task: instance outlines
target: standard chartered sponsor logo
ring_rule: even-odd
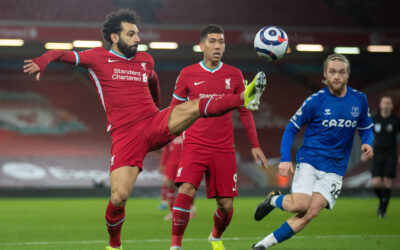
[[[324,120],[322,121],[322,125],[325,127],[347,127],[347,128],[351,127],[353,128],[357,126],[357,122],[356,120],[352,121],[353,120],[337,119],[331,119],[329,120]]]
[[[140,81],[147,82],[148,79],[147,74],[144,73],[143,76],[140,71],[126,70],[121,69],[117,68],[114,68],[114,74],[112,75],[112,79],[115,80],[134,81]]]

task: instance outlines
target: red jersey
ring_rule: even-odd
[[[185,101],[200,98],[215,96],[220,96],[226,94],[238,94],[244,91],[244,81],[243,76],[240,70],[232,66],[220,62],[219,66],[212,70],[207,68],[202,61],[186,67],[180,72],[176,85],[171,105],[176,105]],[[208,149],[224,152],[230,152],[234,151],[234,141],[233,132],[232,111],[221,116],[208,118],[200,118],[189,128],[183,133],[184,145],[193,144]],[[251,112],[242,106],[239,110],[241,120],[246,130],[248,136],[253,147],[259,147],[254,121]]]
[[[92,82],[97,89],[98,95],[105,110],[108,121],[108,131],[126,124],[141,120],[153,115],[160,110],[156,106],[155,102],[159,102],[159,91],[158,78],[154,70],[154,60],[150,55],[144,52],[137,52],[134,57],[128,58],[113,51],[98,47],[81,52],[65,51],[49,51],[40,57],[32,60],[38,64],[42,72],[50,61],[61,61],[82,66],[87,68]]]
[[[172,165],[178,165],[179,161],[181,157],[182,147],[182,136],[178,136],[174,139],[168,144],[163,148],[161,158],[161,163],[163,166]]]

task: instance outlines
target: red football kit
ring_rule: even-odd
[[[164,167],[164,175],[168,176],[169,180],[174,180],[176,175],[178,164],[181,158],[182,146],[182,136],[178,136],[174,139],[168,144],[163,148],[161,158],[161,163]]]
[[[234,146],[232,111],[221,116],[204,119],[200,118],[189,128],[183,134],[183,149],[181,161],[179,165],[175,182],[180,183],[185,182],[193,184],[197,189],[205,173],[206,175],[206,181],[207,197],[230,197],[237,196],[237,170]],[[211,97],[218,98],[227,94],[237,94],[244,91],[244,80],[240,70],[232,66],[220,62],[219,66],[212,70],[207,68],[202,61],[186,67],[181,71],[177,81],[171,104],[173,106],[188,100],[200,98]],[[251,112],[244,107],[238,108],[241,121],[246,130],[247,135],[251,143],[252,147],[259,147],[254,121]]]
[[[113,51],[99,47],[80,52],[56,50],[47,52],[40,57],[33,59],[42,72],[51,61],[60,61],[82,66],[88,69],[89,75],[96,89],[100,100],[105,110],[108,122],[107,131],[111,131],[112,141],[110,171],[123,166],[136,166],[142,168],[144,158],[148,151],[160,148],[176,136],[169,133],[168,120],[172,107],[161,111],[157,107],[160,101],[160,92],[157,74],[154,70],[154,59],[147,53],[138,51],[133,58],[128,58]]]

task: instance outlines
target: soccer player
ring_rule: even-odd
[[[179,186],[178,195],[173,206],[171,249],[181,249],[182,238],[189,219],[190,205],[204,175],[205,174],[207,198],[216,198],[217,209],[214,215],[214,225],[209,240],[214,250],[220,250],[224,249],[221,239],[222,234],[230,223],[233,213],[233,197],[237,196],[237,169],[235,156],[233,132],[232,112],[228,112],[222,116],[209,119],[199,119],[188,129],[183,134],[183,149],[181,161],[179,165],[175,182]],[[203,60],[197,63],[184,68],[179,75],[171,104],[173,106],[198,98],[219,98],[227,94],[234,94],[241,93],[244,89],[244,81],[241,71],[220,61],[225,50],[224,30],[219,25],[209,25],[202,30],[200,40],[200,47],[204,55]],[[252,153],[257,163],[260,159],[263,165],[267,167],[267,161],[260,147],[252,114],[246,108],[238,107],[240,118],[252,145]]]
[[[259,96],[265,88],[264,74],[260,72],[242,93],[225,95],[218,98],[206,97],[189,101],[160,111],[156,106],[160,100],[160,93],[157,75],[154,70],[154,62],[152,57],[144,52],[137,52],[137,48],[140,41],[137,16],[135,12],[124,9],[109,14],[103,26],[103,37],[111,46],[110,50],[99,47],[80,52],[56,50],[48,51],[38,58],[25,60],[24,72],[30,74],[36,74],[36,80],[39,80],[49,62],[59,61],[82,66],[88,69],[91,80],[97,90],[100,101],[105,110],[108,122],[107,131],[111,132],[112,140],[110,170],[111,197],[106,210],[106,223],[110,239],[109,244],[105,249],[121,249],[120,235],[125,216],[125,206],[138,176],[142,168],[144,158],[148,151],[159,149],[201,117],[207,117],[218,116],[244,105],[250,109],[257,109],[259,104]]]
[[[290,151],[294,137],[301,127],[307,125],[304,138],[304,143],[297,153],[297,164],[293,180],[291,194],[281,195],[279,191],[272,191],[263,202],[257,206],[254,216],[255,220],[260,220],[276,207],[284,211],[297,214],[284,222],[280,227],[253,246],[252,249],[263,250],[290,238],[296,233],[304,229],[319,213],[324,208],[332,209],[341,190],[343,175],[345,174],[353,142],[354,135],[357,128],[362,141],[362,157],[369,160],[373,155],[373,150],[371,146],[373,141],[372,122],[369,111],[366,95],[352,88],[347,86],[350,70],[350,63],[344,55],[332,54],[327,57],[324,63],[324,74],[326,87],[307,98],[291,119],[284,132],[281,144],[281,159],[278,167],[280,175],[285,176],[294,172],[291,160]]]
[[[393,107],[393,102],[391,96],[383,96],[380,101],[379,108],[379,114],[373,116],[372,118],[374,122],[374,135],[375,139],[374,144],[374,149],[375,155],[373,159],[371,172],[372,176],[372,187],[374,191],[379,199],[379,205],[377,213],[380,218],[385,218],[386,212],[391,195],[392,180],[396,177],[397,159],[397,136],[400,131],[400,117],[399,117],[392,113]]]

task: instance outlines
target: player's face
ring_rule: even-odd
[[[345,91],[349,76],[349,73],[347,69],[347,65],[344,62],[336,60],[334,61],[329,61],[327,65],[326,71],[324,72],[324,76],[326,80],[326,82],[329,88],[334,95],[341,96]]]
[[[204,54],[204,59],[209,62],[210,62],[214,65],[218,64],[220,61],[225,50],[225,45],[224,34],[214,33],[212,33],[207,35],[207,37],[204,41],[200,42],[200,47]]]
[[[138,33],[139,31],[136,25],[131,23],[123,22],[121,24],[122,29],[119,34],[119,38],[117,44],[117,46],[120,52],[128,58],[135,56],[140,40]]]
[[[379,104],[381,110],[386,113],[390,113],[393,108],[393,106],[392,99],[388,97],[383,97],[380,102],[380,106]]]

